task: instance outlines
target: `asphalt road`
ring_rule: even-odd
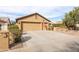
[[[22,52],[78,52],[79,50],[79,37],[76,37],[72,35],[70,35],[63,33],[52,31],[30,31],[26,33],[23,33],[22,38],[23,47],[21,48],[16,49],[12,50],[9,51],[12,51],[19,52],[17,51]]]

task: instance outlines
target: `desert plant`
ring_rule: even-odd
[[[13,34],[14,42],[15,43],[22,41],[21,40],[21,31],[20,31],[18,26],[14,24],[10,24],[8,27],[9,31]]]

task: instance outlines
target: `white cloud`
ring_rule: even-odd
[[[18,17],[27,15],[33,13],[37,12],[50,19],[51,18],[56,18],[56,17],[60,18],[58,17],[62,18],[59,16],[62,16],[67,12],[73,9],[73,7],[71,6],[59,6],[61,7],[57,6],[59,7],[53,6],[48,7],[47,5],[47,7],[45,6],[40,7],[42,6],[3,6],[5,7],[0,7],[0,16],[5,16],[9,17],[13,20]]]

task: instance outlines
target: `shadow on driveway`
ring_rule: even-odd
[[[72,42],[69,46],[68,45],[69,51],[75,52],[79,52],[79,42]]]
[[[25,37],[21,37],[21,41],[17,43],[10,44],[9,47],[11,49],[22,48],[23,47],[23,43],[31,39],[33,37],[29,36],[23,36]],[[23,35],[27,35],[27,33],[23,33]]]
[[[65,48],[61,50],[58,51],[65,52],[79,52],[79,42],[74,41],[72,42],[67,44]]]
[[[22,43],[23,43],[31,39],[33,37],[29,36],[26,36],[21,38],[22,39]]]

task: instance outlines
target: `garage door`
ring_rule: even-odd
[[[28,23],[29,22],[25,23],[22,23],[22,30],[23,32],[32,31],[38,30],[42,30],[42,24],[40,23],[32,23],[34,22]]]

